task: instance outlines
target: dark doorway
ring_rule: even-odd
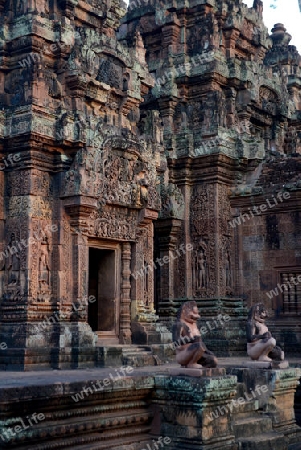
[[[116,268],[116,250],[89,248],[89,296],[94,296],[97,301],[93,303],[89,302],[88,311],[88,321],[93,331],[97,332],[99,338],[116,338],[118,334],[117,311],[118,306],[117,295]]]

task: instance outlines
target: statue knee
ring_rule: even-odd
[[[214,355],[212,361],[212,366],[213,368],[217,367],[218,364],[218,360]]]
[[[270,338],[268,342],[271,346],[275,347],[276,345],[276,340],[274,338]]]
[[[206,351],[205,350],[204,346],[202,342],[199,342],[194,345],[197,345],[197,351],[199,355],[204,355],[202,354]]]

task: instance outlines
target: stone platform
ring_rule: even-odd
[[[160,439],[165,439],[164,448],[168,450],[211,449],[247,449],[300,450],[300,428],[296,426],[294,410],[294,395],[301,376],[301,360],[290,360],[291,368],[281,370],[248,368],[243,365],[249,358],[222,358],[217,369],[202,369],[202,374],[193,377],[174,363],[155,367],[134,368],[129,366],[101,369],[97,368],[82,370],[58,370],[35,372],[0,372],[0,448],[17,448],[21,450],[71,449],[80,450],[132,450],[155,449]]]

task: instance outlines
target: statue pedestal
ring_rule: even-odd
[[[272,361],[271,366],[272,364],[272,369],[287,369],[289,366],[289,364],[287,360],[283,360],[285,361]]]
[[[235,446],[235,439],[231,423],[230,411],[226,407],[236,394],[237,388],[237,377],[230,375],[225,375],[225,369],[215,368],[205,369],[189,369],[180,367],[169,370],[169,374],[155,376],[155,390],[153,401],[157,406],[158,416],[158,435],[172,437],[172,444],[165,446],[166,450],[191,449],[217,449],[232,450]]]
[[[288,361],[284,360],[285,361],[274,361],[268,362],[256,360],[252,360],[248,361],[245,361],[240,364],[241,367],[244,367],[252,369],[276,369],[274,370],[281,369],[286,369],[290,366],[289,365]]]

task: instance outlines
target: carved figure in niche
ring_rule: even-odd
[[[48,2],[49,1],[45,2],[45,0],[34,0],[35,5],[35,9],[38,13],[39,14],[45,13],[47,14],[49,13]]]
[[[82,44],[80,39],[76,39],[75,43],[68,59],[67,66],[70,70],[80,70],[81,68],[81,46]]]
[[[96,80],[104,82],[109,85],[118,89],[122,86],[122,74],[121,67],[118,66],[113,64],[110,60],[102,59],[100,63]]]
[[[205,290],[207,287],[208,282],[207,271],[207,260],[206,253],[207,247],[206,243],[201,240],[198,247],[195,258],[196,290],[198,291]]]
[[[226,102],[226,98],[224,94],[221,94],[219,99],[220,105],[220,109],[219,107],[220,112],[219,121],[219,125],[222,127],[227,127],[227,113]]]
[[[24,0],[17,0],[13,2],[15,5],[15,13],[16,15],[20,15],[24,14],[25,5]]]
[[[34,63],[28,69],[21,71],[23,72],[14,73],[11,75],[6,77],[5,83],[5,87],[4,91],[10,95],[10,101],[12,105],[22,105],[26,102],[30,101],[31,98],[30,93],[28,77],[30,76]]]
[[[142,65],[146,65],[146,58],[145,60],[146,51],[142,37],[139,31],[138,30],[135,34],[135,35],[136,55],[138,60]]]
[[[254,0],[253,7],[261,16],[263,13],[263,4],[262,0]]]
[[[128,73],[124,73],[123,76],[123,85],[122,90],[125,91],[129,90],[129,86],[130,74]]]
[[[41,243],[41,247],[39,261],[39,292],[42,293],[48,293],[49,291],[50,277],[49,254],[49,245],[47,236],[46,235]]]
[[[203,341],[197,325],[197,321],[200,317],[197,305],[195,301],[188,301],[183,304],[178,311],[176,322],[173,327],[173,340],[176,344],[176,361],[183,367],[191,368],[216,367],[218,363],[217,359],[213,353],[209,351]]]
[[[19,250],[17,247],[17,242],[15,238],[15,234],[13,232],[11,235],[11,239],[9,245],[10,251],[10,255],[8,256],[7,263],[8,285],[9,286],[19,286],[20,284],[20,259]]]
[[[156,143],[160,145],[163,144],[163,131],[162,122],[160,117],[160,113],[156,111],[154,111],[153,124],[154,122],[154,138]]]
[[[209,48],[210,42],[210,34],[209,30],[207,26],[205,26],[203,30],[203,33],[201,37],[201,47],[203,50],[207,50]]]
[[[131,203],[134,204],[140,204],[140,192],[139,185],[135,183],[133,185],[132,183],[131,198]]]
[[[198,253],[197,258],[197,271],[198,275],[197,284],[197,289],[200,290],[205,288],[206,286],[206,261],[205,256],[203,251],[202,250]]]
[[[226,283],[226,292],[227,294],[231,294],[232,292],[232,287],[231,289],[232,281],[231,262],[231,258],[229,249],[227,249],[226,254],[225,265]]]
[[[84,44],[84,45],[81,50],[81,58],[84,65],[88,74],[93,75],[96,71],[99,64],[99,58],[95,53],[88,45]]]
[[[265,306],[261,303],[257,303],[251,307],[248,315],[248,319],[246,328],[247,334],[247,353],[251,358],[253,360],[268,362],[274,360],[279,362],[284,360],[284,353],[280,347],[276,346],[276,341],[268,330],[268,328],[265,322],[268,316]]]
[[[145,175],[145,171],[142,171],[137,177],[138,184],[140,185],[140,195],[139,202],[142,206],[146,206],[148,201],[148,183],[147,179]]]
[[[48,81],[49,92],[48,90],[48,92],[51,97],[56,98],[61,98],[62,94],[62,86],[60,82],[58,81],[57,76],[56,74],[51,74],[47,81]]]
[[[204,117],[203,126],[205,130],[210,130],[211,127],[215,125],[215,115],[216,113],[212,104],[212,108],[209,108],[205,109],[204,113]]]

